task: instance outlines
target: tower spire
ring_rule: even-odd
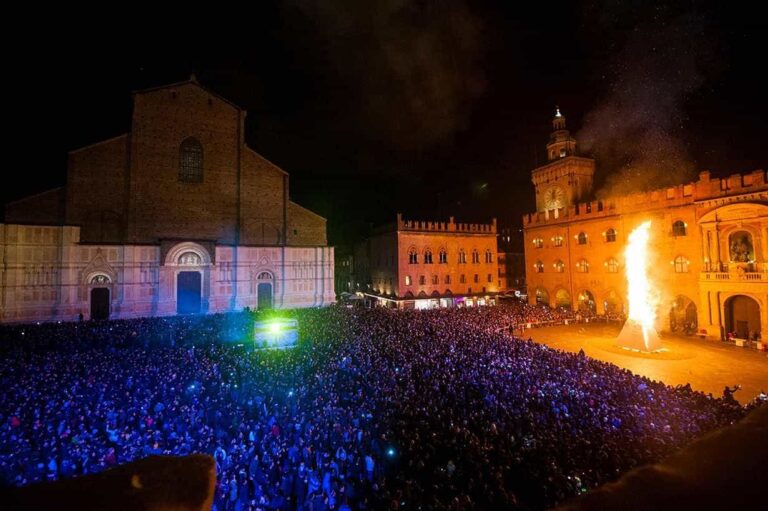
[[[566,127],[566,119],[560,110],[559,105],[555,105],[555,115],[552,120],[553,132],[550,136],[550,140],[547,146],[547,154],[550,161],[568,156],[572,156],[576,154],[576,140],[570,134]]]

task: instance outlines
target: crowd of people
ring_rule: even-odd
[[[283,350],[251,350],[247,341],[255,316],[251,312],[201,316],[0,327],[0,475],[6,484],[21,485],[100,471],[115,465],[154,454],[209,453],[216,459],[217,483],[214,508],[218,511],[414,509],[461,510],[543,509],[609,481],[635,466],[659,460],[705,432],[739,420],[748,411],[733,400],[714,398],[685,387],[670,387],[582,355],[565,353],[510,335],[516,325],[554,314],[540,307],[516,305],[483,308],[417,311],[333,307],[282,312],[299,320],[301,341],[297,347]]]

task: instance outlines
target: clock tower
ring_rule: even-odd
[[[595,163],[593,159],[577,156],[576,151],[576,140],[566,128],[566,120],[557,106],[555,115],[552,121],[553,129],[547,148],[548,163],[532,171],[532,180],[535,187],[537,211],[558,216],[560,208],[567,208],[581,201],[588,200],[592,192]]]

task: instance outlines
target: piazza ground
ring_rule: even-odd
[[[720,397],[726,385],[740,384],[743,388],[734,395],[742,403],[749,401],[762,390],[768,391],[768,353],[739,347],[718,341],[703,341],[696,337],[663,336],[663,352],[656,354],[646,354],[631,352],[616,346],[615,340],[621,328],[620,324],[595,323],[530,329],[525,331],[524,336],[557,349],[576,352],[583,348],[588,356],[626,368],[637,374],[672,385],[690,383],[694,389]]]

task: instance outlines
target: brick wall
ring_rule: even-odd
[[[55,225],[61,223],[64,215],[64,188],[60,187],[27,197],[23,199],[9,203],[5,209],[5,221],[9,223],[22,223]]]
[[[235,107],[192,83],[178,85],[135,94],[131,139],[128,232],[127,241],[137,243],[153,242],[161,238],[211,239],[221,243],[234,243],[236,239],[237,205],[237,180],[243,113]],[[180,144],[189,137],[195,137],[203,147],[203,181],[199,183],[180,182],[179,177]]]
[[[66,193],[66,209],[65,224],[81,226],[81,240],[87,242],[118,242],[122,239],[125,216],[125,183],[127,167],[128,135],[122,135],[69,153]]]

